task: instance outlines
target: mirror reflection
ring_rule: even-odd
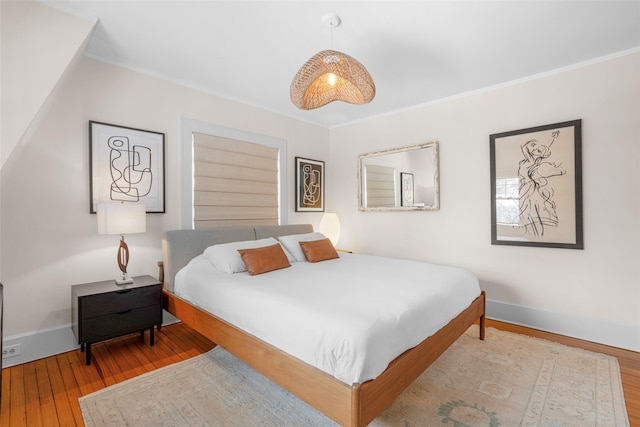
[[[359,191],[359,210],[366,211],[439,210],[439,203],[438,141],[417,145],[359,155],[358,179]]]

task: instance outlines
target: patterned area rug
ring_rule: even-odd
[[[477,326],[473,326],[379,416],[369,425],[414,427],[443,425],[457,427],[472,426],[501,427],[520,426],[606,426],[617,427],[629,425],[622,390],[618,362],[615,358],[524,336],[488,328],[484,342],[477,339]],[[143,375],[79,398],[86,426],[335,426],[331,420],[253,370],[219,347],[205,354]]]

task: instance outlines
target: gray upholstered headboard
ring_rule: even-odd
[[[175,276],[179,270],[188,264],[191,259],[204,252],[206,248],[212,245],[237,241],[255,240],[264,238],[313,232],[313,226],[309,224],[294,224],[292,225],[218,228],[214,229],[182,230],[171,230],[166,232],[162,240],[164,285],[165,289],[173,291]]]

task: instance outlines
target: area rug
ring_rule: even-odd
[[[411,427],[444,425],[453,427],[476,426],[488,427],[535,426],[603,426],[620,427],[629,425],[623,396],[618,362],[615,358],[491,328],[487,329],[485,342],[477,338],[477,326],[473,326],[457,341],[384,411],[369,425]],[[216,348],[207,353],[109,387],[79,399],[85,423],[88,427],[120,426],[335,426],[334,422],[249,367],[222,349]]]

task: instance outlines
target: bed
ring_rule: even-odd
[[[233,313],[241,315],[243,310],[233,307],[232,300],[226,301],[223,293],[212,299],[219,300],[218,307],[209,307],[199,299],[200,290],[185,293],[180,290],[182,283],[193,281],[185,276],[209,276],[207,264],[202,258],[210,246],[223,247],[231,242],[248,242],[272,237],[286,239],[291,236],[313,233],[312,225],[265,226],[203,230],[174,230],[167,232],[163,240],[163,260],[161,264],[161,279],[164,283],[165,308],[182,321],[269,378],[311,405],[338,423],[345,426],[365,426],[382,411],[471,325],[478,321],[480,339],[484,339],[485,294],[479,291],[460,306],[439,325],[435,322],[437,329],[425,339],[403,351],[389,363],[371,370],[367,362],[364,370],[341,370],[337,373],[308,359],[302,350],[287,347],[290,343],[275,342],[267,333],[274,327],[266,325],[262,330],[253,330],[251,325],[243,324],[243,317],[233,317]],[[258,276],[250,276],[263,283],[273,282],[274,287],[280,283],[283,290],[299,274],[310,276],[311,263],[291,262],[292,267]],[[340,254],[340,258],[319,263],[347,268],[351,265],[365,267],[366,256]],[[256,305],[246,310],[271,309],[280,312],[291,312],[278,306],[285,303],[280,296],[262,308]],[[311,330],[306,336],[303,327],[302,334],[288,341],[313,340],[318,331]],[[376,353],[381,352],[380,342],[387,339],[374,337],[370,342]],[[416,325],[430,323],[418,317]],[[233,276],[248,281],[245,273]],[[297,307],[298,310],[314,310],[314,307]],[[291,337],[295,331],[288,331],[281,336]],[[331,317],[324,317],[321,322],[330,323]],[[214,282],[223,282],[225,277],[218,277]],[[242,301],[250,299],[247,295],[241,294]],[[355,330],[356,337],[363,335]],[[337,364],[332,359],[328,365]],[[209,309],[220,315],[210,314]],[[193,303],[186,298],[195,298]],[[229,304],[230,310],[223,310]]]

